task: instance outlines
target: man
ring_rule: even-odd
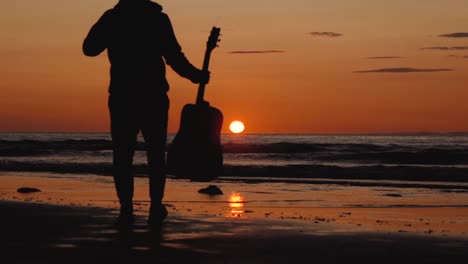
[[[151,205],[148,221],[150,225],[159,225],[167,215],[167,211],[162,202],[166,180],[165,167],[165,151],[166,143],[169,101],[167,95],[169,86],[165,76],[165,62],[169,65],[180,75],[196,83],[209,82],[209,72],[203,71],[196,68],[188,61],[176,39],[171,23],[167,15],[162,12],[162,8],[159,4],[146,0],[120,0],[114,8],[105,12],[95,25],[91,29],[83,43],[83,51],[86,56],[97,56],[106,49],[111,65],[111,74],[109,90],[109,103],[113,149],[113,175],[117,193],[120,203],[120,214],[116,224],[120,226],[130,226],[133,222],[133,186],[132,163],[138,134],[141,130],[145,142],[149,171]]]

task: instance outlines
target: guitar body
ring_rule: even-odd
[[[180,128],[176,136],[168,149],[167,162],[169,173],[181,178],[185,178],[197,181],[210,181],[216,179],[223,171],[223,155],[221,143],[221,131],[223,120],[222,112],[216,108],[211,107],[207,104],[203,105],[195,104],[188,104],[183,107],[181,118]]]

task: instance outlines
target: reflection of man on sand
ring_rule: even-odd
[[[105,12],[95,25],[91,29],[83,44],[83,53],[88,56],[96,56],[106,49],[111,65],[111,77],[109,89],[109,103],[113,149],[113,174],[118,197],[120,202],[120,214],[117,224],[121,226],[130,226],[133,222],[133,184],[132,165],[138,131],[141,131],[145,141],[149,168],[150,188],[151,203],[150,207],[149,224],[154,225],[159,225],[167,215],[167,211],[162,202],[166,180],[165,169],[165,154],[169,101],[167,95],[169,86],[165,76],[165,62],[171,66],[178,74],[196,83],[209,81],[209,73],[196,68],[190,63],[182,52],[174,34],[171,23],[167,15],[162,12],[162,7],[156,3],[146,0],[121,0],[114,8]]]

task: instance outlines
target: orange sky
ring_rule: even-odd
[[[438,35],[468,32],[468,2],[464,0],[389,1],[363,0],[358,1],[340,0],[296,0],[292,1],[266,0],[232,1],[206,0],[161,0],[165,11],[171,18],[178,38],[187,56],[194,65],[201,66],[206,40],[213,25],[221,26],[223,35],[220,48],[214,51],[211,64],[212,78],[207,88],[206,99],[223,112],[225,117],[224,132],[228,129],[229,122],[238,118],[246,123],[246,133],[341,133],[434,132],[468,131],[468,56],[468,34],[452,37]],[[80,132],[109,131],[107,93],[109,64],[105,53],[97,58],[88,58],[81,54],[81,44],[90,27],[106,9],[112,7],[117,1],[104,0],[98,1],[23,0],[19,1],[1,1],[0,6],[0,22],[2,29],[0,36],[0,121],[0,131],[76,131]],[[169,127],[170,132],[177,131],[181,107],[195,100],[197,86],[169,71],[171,105]],[[342,35],[334,37],[329,34],[309,34],[312,32],[332,32]],[[232,54],[231,51],[257,51],[249,54]],[[358,73],[355,71],[370,71],[380,69],[385,72]],[[440,47],[460,47],[441,51]],[[400,57],[369,59],[369,57]],[[259,52],[274,50],[281,52]]]

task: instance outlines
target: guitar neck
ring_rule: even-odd
[[[196,102],[198,105],[203,104],[204,100],[204,92],[205,94],[206,83],[203,82],[199,84],[199,85]],[[211,50],[209,50],[208,47],[205,53],[203,67],[203,71],[208,71],[210,60],[211,54]]]

